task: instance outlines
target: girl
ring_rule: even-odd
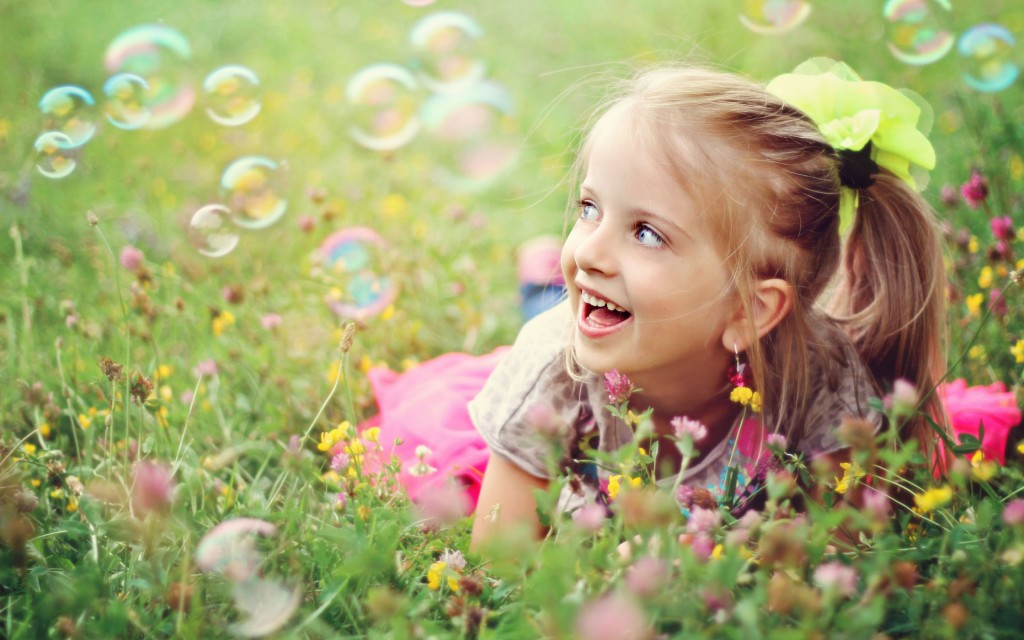
[[[480,489],[473,531],[474,546],[511,524],[522,523],[541,533],[532,490],[548,486],[547,445],[537,433],[552,425],[568,425],[571,479],[562,491],[560,508],[570,512],[589,502],[606,500],[607,474],[579,462],[581,444],[612,452],[634,437],[632,429],[609,413],[603,374],[617,370],[638,389],[628,400],[633,411],[650,410],[655,439],[667,436],[686,418],[702,455],[685,470],[683,485],[721,490],[727,465],[742,457],[738,490],[758,478],[758,452],[767,433],[781,434],[792,449],[816,456],[838,451],[837,426],[851,417],[881,429],[882,417],[867,404],[902,377],[923,390],[932,389],[945,365],[942,350],[945,281],[935,215],[915,190],[910,164],[931,169],[935,159],[927,139],[916,129],[921,112],[916,103],[888,86],[859,80],[844,64],[782,76],[766,88],[730,74],[694,68],[659,68],[642,72],[602,109],[583,141],[577,164],[578,201],[572,213],[575,221],[560,255],[568,299],[527,323],[509,352],[502,354],[484,387],[469,404],[469,416],[491,453]],[[924,420],[911,420],[902,433],[933,449]],[[655,467],[671,472],[680,462],[667,457],[677,449],[665,442]],[[729,397],[751,400],[751,394],[733,394],[735,386],[757,390],[753,405],[742,406]],[[399,433],[412,447],[423,434]],[[941,415],[930,399],[924,410]]]

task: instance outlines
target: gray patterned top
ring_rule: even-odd
[[[605,407],[607,396],[601,375],[587,373],[581,382],[574,380],[566,370],[565,351],[572,320],[567,301],[562,303],[535,318],[524,326],[510,351],[506,353],[479,393],[468,405],[471,419],[493,453],[507,459],[535,477],[548,478],[549,445],[535,432],[530,415],[537,405],[547,406],[563,424],[571,425],[570,445],[597,436],[596,450],[613,452],[633,438],[631,429],[609,413]],[[820,401],[814,403],[804,439],[789,446],[811,456],[842,449],[835,430],[843,418],[851,415],[865,418],[880,428],[883,417],[868,407],[867,400],[874,392],[867,371],[856,358],[850,358],[856,364],[840,377],[839,387],[822,391]],[[762,459],[764,434],[757,419],[748,419],[737,427],[735,437],[724,439],[683,474],[684,485],[708,488],[720,494],[723,487],[726,469],[730,461],[741,469],[737,488],[742,489]],[[571,512],[586,502],[595,499],[607,480],[608,472],[600,468],[595,482],[570,482],[563,489],[559,503],[562,512]]]

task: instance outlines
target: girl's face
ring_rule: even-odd
[[[588,370],[600,373],[615,369],[629,376],[637,386],[652,390],[671,384],[696,395],[724,386],[730,347],[723,346],[723,335],[735,308],[735,296],[727,295],[729,275],[692,197],[683,189],[661,150],[634,134],[634,122],[630,114],[619,109],[604,116],[592,133],[576,222],[562,249],[561,261],[576,325],[574,344],[577,361]]]

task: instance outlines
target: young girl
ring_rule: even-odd
[[[867,405],[901,378],[930,391],[943,369],[944,272],[934,214],[915,190],[909,164],[931,169],[935,155],[917,127],[921,112],[916,103],[888,86],[860,80],[842,64],[813,72],[805,68],[763,87],[734,75],[695,68],[659,68],[642,72],[603,108],[584,140],[577,164],[578,201],[560,258],[568,299],[527,323],[509,352],[492,357],[498,364],[481,391],[469,404],[469,415],[490,453],[476,508],[473,541],[476,546],[509,524],[524,523],[540,532],[532,490],[548,486],[547,446],[537,432],[556,422],[569,426],[568,450],[579,453],[581,443],[612,452],[634,437],[632,429],[609,413],[603,374],[616,370],[639,389],[628,398],[631,410],[651,410],[655,439],[670,435],[683,418],[699,423],[706,433],[695,443],[701,454],[686,470],[682,484],[721,491],[728,463],[742,463],[737,490],[756,480],[759,450],[768,434],[781,434],[789,448],[814,457],[842,449],[835,432],[843,419],[859,418],[879,430],[884,419]],[[559,506],[570,513],[589,501],[606,501],[607,473],[574,460]],[[906,423],[904,437],[916,437],[931,450],[927,424],[919,420]],[[755,390],[762,406],[742,405],[730,400],[737,385]],[[680,463],[666,456],[677,449],[666,442],[656,467],[670,472]],[[415,422],[401,436],[415,444],[424,434]],[[931,400],[924,408],[940,415]]]

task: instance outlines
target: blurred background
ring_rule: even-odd
[[[994,116],[1011,123],[1023,117],[1018,69],[1024,60],[1024,4],[1013,0],[951,3],[945,0],[714,0],[461,2],[454,0],[313,0],[309,2],[0,0],[3,72],[0,82],[0,223],[19,232],[19,243],[0,242],[0,259],[11,264],[17,251],[33,260],[24,284],[13,268],[2,276],[4,308],[15,316],[20,288],[34,289],[32,312],[39,323],[65,324],[67,302],[86,310],[112,303],[118,293],[104,239],[117,256],[126,245],[141,251],[147,266],[180,277],[172,297],[180,320],[194,321],[244,300],[250,323],[271,313],[282,317],[289,356],[320,349],[340,321],[355,317],[373,335],[374,359],[393,364],[454,349],[480,352],[512,340],[519,325],[515,247],[537,234],[562,234],[567,193],[564,181],[584,114],[601,97],[605,79],[627,75],[639,64],[683,60],[739,71],[763,82],[814,55],[844,60],[866,78],[914,89],[933,106],[939,163],[926,194],[937,204],[941,184],[964,182],[972,169],[1011,163],[1020,141],[978,133]],[[81,324],[102,338],[110,331],[105,314],[80,312]],[[173,321],[157,331],[176,350],[189,333]],[[102,238],[88,227],[87,211],[98,217]]]

